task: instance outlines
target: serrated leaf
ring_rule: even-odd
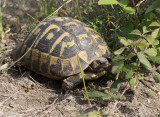
[[[125,78],[128,79],[132,77],[133,73],[134,72],[130,71],[128,73],[127,71]]]
[[[114,56],[112,59],[112,63],[113,62],[119,61],[124,59],[124,57],[120,55],[116,55],[118,56]]]
[[[126,46],[130,45],[130,42],[124,37],[118,37],[118,38],[123,45]]]
[[[148,42],[147,44],[146,40],[142,39],[139,39],[135,41],[134,44],[136,46],[141,46],[148,47]]]
[[[122,70],[122,69],[124,65],[124,61],[120,61],[120,62],[115,63],[112,68],[112,73],[116,74],[117,73]]]
[[[134,30],[129,33],[130,34],[137,35],[141,35],[141,32],[137,29]]]
[[[153,30],[152,34],[151,35],[154,40],[156,37],[157,37],[160,30],[158,27],[157,29]]]
[[[149,56],[148,59],[155,63],[156,63],[160,64],[160,56]]]
[[[150,12],[156,8],[160,6],[160,1],[158,0],[155,1],[151,3],[153,4],[148,8],[147,9],[145,13],[146,14]]]
[[[133,70],[133,71],[138,69],[138,64],[135,62],[134,62],[130,64],[131,70]]]
[[[146,58],[144,54],[140,52],[139,53],[138,51],[137,56],[139,60],[147,70],[151,70],[152,68],[151,64],[150,63]]]
[[[129,0],[120,0],[119,3],[120,4],[124,6],[127,6],[129,2]]]
[[[130,65],[126,64],[123,66],[123,71],[126,72],[132,71],[131,70],[131,69]]]
[[[153,72],[155,73],[152,73],[153,79],[154,77],[155,82],[160,83],[160,74],[157,72]]]
[[[151,32],[151,30],[145,26],[143,26],[143,34],[150,32]]]
[[[151,26],[160,27],[160,24],[157,22],[153,22],[148,26]]]
[[[132,86],[136,84],[136,78],[132,78],[130,81],[130,85],[132,85]]]
[[[123,47],[119,49],[114,52],[115,55],[120,55],[125,49],[125,47]]]
[[[126,59],[130,59],[135,56],[135,53],[132,52],[130,53],[126,56]]]
[[[116,0],[99,0],[98,3],[98,5],[107,5],[118,4],[120,3]]]
[[[155,40],[153,44],[153,46],[159,45],[159,40]]]
[[[157,54],[157,50],[154,48],[149,48],[147,49],[143,52],[149,56],[156,56]]]
[[[134,14],[136,10],[134,8],[130,7],[123,7],[126,12],[130,14]]]
[[[114,93],[118,91],[120,89],[121,85],[121,81],[119,79],[115,81],[114,82],[111,86],[110,88],[110,92]]]
[[[155,40],[156,39],[153,39],[151,35],[145,35],[144,38],[151,44],[153,44]]]

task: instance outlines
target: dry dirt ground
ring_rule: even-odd
[[[87,99],[83,96],[84,89],[82,84],[78,87],[73,90],[66,92],[62,92],[61,87],[62,81],[51,80],[31,72],[29,73],[27,69],[20,67],[18,65],[13,67],[5,73],[0,74],[0,117],[74,117],[81,114],[86,114],[89,112],[98,111],[102,111],[105,113],[110,113],[116,101],[104,100],[96,99],[91,101],[91,105],[89,107]],[[127,99],[119,102],[116,107],[112,116],[113,117],[160,117],[160,94],[152,92],[150,88],[138,81],[136,85],[128,90],[125,94]],[[8,25],[11,29],[10,33],[6,35],[5,43],[0,42],[0,46],[5,53],[7,58],[11,57],[12,49],[18,44],[17,42],[21,41],[25,38],[26,34],[26,28],[29,24],[23,19],[23,22],[20,22],[20,17],[25,18],[26,16],[19,5],[12,5],[17,3],[13,0],[7,0],[8,4],[7,9],[3,16],[5,19],[4,24],[5,28]],[[95,85],[98,90],[107,88],[112,81],[113,76],[107,75],[93,82],[87,82],[88,89],[92,89]],[[160,84],[155,83],[149,76],[144,79],[147,84],[155,89],[160,91]],[[38,11],[32,7],[32,9],[26,7],[26,11],[32,14],[32,12]],[[27,4],[32,4],[32,0],[28,0]],[[2,61],[3,57],[1,54],[0,58]]]

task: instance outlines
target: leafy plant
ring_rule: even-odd
[[[7,27],[7,29],[5,31],[3,26],[2,23],[2,11],[5,6],[6,2],[6,0],[5,0],[3,5],[2,6],[1,8],[1,0],[0,3],[0,33],[2,41],[4,41],[5,35],[6,34],[10,31],[10,28]]]
[[[54,9],[55,11],[54,4],[54,0],[42,0],[42,4],[44,17],[46,17],[50,15],[52,12],[53,14]]]
[[[134,35],[135,37],[135,39],[127,39],[124,37],[119,37],[120,42],[125,46],[123,47],[122,47],[114,52],[115,55],[113,59],[114,65],[112,69],[112,73],[126,72],[125,78],[127,79],[131,79],[130,82],[131,85],[134,85],[136,81],[137,78],[148,72],[151,72],[156,82],[160,82],[160,75],[157,71],[159,63],[160,51],[159,40],[160,24],[157,22],[152,22],[148,27],[144,26],[143,27],[142,31],[141,31],[138,29],[136,29],[130,32],[130,35]],[[151,67],[154,65],[156,67]],[[154,26],[155,28],[152,27]]]
[[[101,5],[119,5],[124,12],[124,14],[129,14],[129,19],[127,16],[125,24],[126,23],[128,25],[126,25],[122,23],[122,26],[120,28],[120,32],[118,32],[118,36],[120,43],[124,45],[119,49],[114,52],[115,55],[112,60],[114,64],[112,68],[112,73],[117,74],[116,80],[121,72],[125,72],[125,79],[130,79],[130,84],[133,85],[135,84],[137,79],[148,72],[151,72],[156,82],[160,82],[160,75],[157,71],[159,65],[160,55],[159,39],[160,33],[160,24],[158,21],[160,14],[158,9],[160,9],[158,7],[160,4],[159,0],[153,1],[151,5],[147,8],[145,12],[141,12],[143,11],[145,7],[140,8],[140,6],[143,6],[141,1],[138,3],[132,6],[128,6],[130,1],[128,0],[119,0],[121,1],[113,0],[99,0],[98,4]],[[139,18],[138,15],[142,15]],[[121,32],[125,32],[123,33],[121,35]],[[129,35],[128,31],[130,31]],[[132,28],[129,27],[131,26]]]
[[[120,100],[125,99],[125,97],[119,96],[114,93],[118,92],[121,86],[121,84],[120,80],[116,80],[111,86],[111,87],[105,90],[104,91],[104,92],[93,90],[95,91],[89,91],[88,93],[88,97],[93,98],[100,98],[104,100],[110,99],[115,100]]]

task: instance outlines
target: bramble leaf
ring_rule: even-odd
[[[115,55],[120,55],[125,49],[125,47],[123,47],[119,49],[114,52]]]
[[[132,78],[130,81],[130,85],[135,85],[136,83],[136,78]]]
[[[137,35],[141,35],[141,32],[137,29],[134,30],[129,33],[130,34]]]
[[[160,81],[160,74],[158,72],[154,72],[153,74],[152,72],[153,79],[154,77],[155,82],[159,83]]]
[[[147,49],[143,52],[149,56],[156,56],[157,54],[157,50],[154,48],[149,48]]]
[[[160,30],[158,27],[157,29],[153,30],[152,34],[151,34],[153,39],[155,39],[157,37]]]
[[[98,3],[98,5],[107,5],[118,4],[120,3],[116,0],[99,0]]]
[[[149,56],[148,59],[155,63],[156,63],[160,64],[160,56]]]
[[[151,30],[145,26],[143,26],[143,34],[150,32]]]
[[[122,70],[122,69],[124,65],[124,61],[119,61],[121,62],[117,62],[117,63],[113,65],[112,69],[112,73],[116,74],[117,73]]]
[[[125,37],[118,37],[118,38],[123,45],[126,46],[130,45],[129,39],[128,41]]]
[[[153,22],[148,26],[151,26],[160,27],[160,24],[157,22]]]
[[[128,73],[127,71],[125,78],[128,79],[132,77],[133,73],[134,72],[130,71]]]
[[[147,70],[151,70],[152,68],[151,64],[150,63],[147,59],[143,53],[139,52],[137,54],[139,60],[144,66]]]
[[[115,93],[116,92],[120,89],[121,85],[121,81],[118,79],[119,80],[115,80],[113,84],[112,84],[110,88],[110,92]]]

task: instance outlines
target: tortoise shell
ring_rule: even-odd
[[[81,67],[84,71],[95,59],[104,55],[106,56],[106,57],[110,55],[110,52],[104,40],[98,34],[98,33],[93,30],[83,23],[75,19],[70,18],[66,17],[51,17],[47,19],[46,19],[38,24],[29,34],[22,44],[19,45],[13,52],[13,59],[16,60],[25,54],[21,61],[23,66],[46,77],[53,78],[59,80],[61,80],[68,76],[74,75],[75,74],[80,73],[80,68],[79,63],[80,61]]]

